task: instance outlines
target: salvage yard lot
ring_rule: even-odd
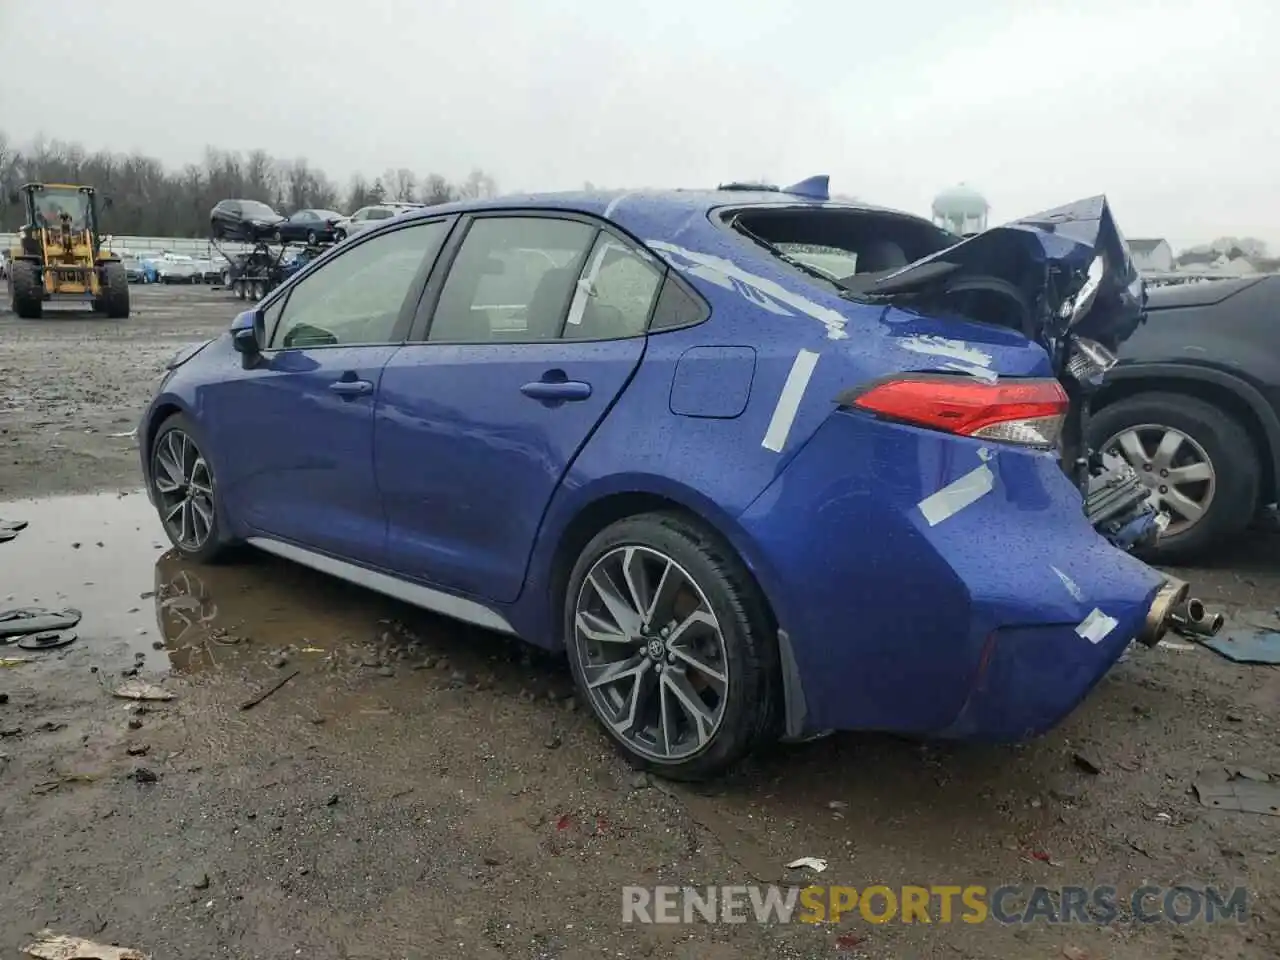
[[[1059,731],[1021,748],[925,745],[870,735],[841,736],[760,756],[723,783],[691,790],[631,773],[572,699],[569,674],[556,660],[261,556],[214,570],[184,565],[161,547],[162,531],[141,492],[132,430],[166,359],[183,345],[221,332],[239,304],[209,288],[133,288],[134,316],[120,323],[60,311],[37,323],[0,314],[0,517],[30,520],[30,528],[0,548],[2,606],[71,605],[84,611],[77,642],[59,653],[22,654],[33,661],[0,670],[0,956],[15,956],[41,927],[174,958],[327,957],[696,958],[924,957],[1259,958],[1280,954],[1280,817],[1206,810],[1191,787],[1241,767],[1280,776],[1280,671],[1234,665],[1181,642],[1131,653]],[[840,925],[623,925],[623,886],[804,883],[832,884],[1138,887],[1143,884],[1249,889],[1245,923],[1066,925],[867,924],[855,912]],[[1258,535],[1207,570],[1177,570],[1211,606],[1269,623],[1280,605],[1279,537]],[[110,695],[132,670],[178,694],[173,701],[140,706]],[[799,856],[826,859],[822,875],[784,867]],[[297,671],[297,675],[251,709],[240,708]],[[856,624],[832,642],[857,643]]]

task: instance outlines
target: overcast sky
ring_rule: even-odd
[[[698,186],[765,175],[783,182],[829,172],[833,190],[925,214],[937,190],[962,180],[986,193],[998,221],[1099,192],[1108,194],[1128,236],[1166,236],[1178,247],[1226,235],[1258,235],[1280,249],[1279,133],[1274,118],[1280,115],[1280,9],[1264,0],[1074,0],[1067,2],[899,0],[340,0],[0,0],[0,128],[18,142],[41,134],[121,151],[141,150],[174,165],[201,160],[205,144],[306,157],[344,185],[351,174],[404,166],[461,180],[474,165],[490,171],[504,190],[575,188],[587,180],[606,186]]]

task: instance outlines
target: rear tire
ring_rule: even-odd
[[[107,318],[116,320],[127,319],[130,315],[130,293],[127,272],[123,264],[118,261],[108,261],[103,266],[102,279],[103,289],[101,301]]]
[[[1184,563],[1202,557],[1209,549],[1244,531],[1257,512],[1262,471],[1259,454],[1244,426],[1223,409],[1197,398],[1175,393],[1151,392],[1127,397],[1101,409],[1089,419],[1089,446],[1102,450],[1125,434],[1151,435],[1146,444],[1152,444],[1159,430],[1184,436],[1184,447],[1195,453],[1194,460],[1207,462],[1212,480],[1169,487],[1194,499],[1198,493],[1203,511],[1199,518],[1164,536],[1152,547],[1139,552],[1143,559],[1156,564]],[[1143,477],[1153,473],[1125,456]],[[1183,518],[1171,516],[1175,522]]]
[[[11,306],[17,316],[22,319],[39,320],[43,315],[43,287],[40,281],[37,265],[29,261],[15,259],[10,266],[10,280]]]
[[[711,531],[691,518],[669,513],[650,513],[621,520],[604,529],[585,546],[570,574],[564,605],[564,629],[570,664],[579,693],[630,764],[672,780],[695,781],[717,777],[761,745],[778,737],[781,698],[777,647],[764,599],[740,559]],[[698,723],[684,705],[692,695],[704,720]],[[608,602],[598,586],[614,584],[618,594]],[[649,623],[640,625],[639,607],[647,607]],[[630,583],[640,583],[638,603],[628,589]],[[612,642],[599,639],[602,634],[618,635]]]

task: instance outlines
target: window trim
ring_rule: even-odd
[[[510,346],[557,343],[566,345],[617,342],[649,336],[653,318],[664,284],[677,273],[665,260],[637,239],[601,217],[568,209],[541,207],[513,207],[509,208],[488,208],[464,212],[437,260],[435,269],[424,291],[406,343],[445,346]],[[473,223],[481,219],[525,219],[529,218],[573,221],[595,228],[596,232],[587,248],[579,275],[579,280],[602,233],[649,260],[658,273],[658,282],[643,328],[637,333],[626,336],[591,339],[564,339],[563,332],[573,298],[565,305],[557,337],[551,340],[513,339],[459,341],[432,341],[428,339],[442,290]],[[679,277],[680,284],[705,306],[706,300]],[[662,333],[686,328],[698,324],[688,324],[656,331]]]
[[[342,349],[356,347],[400,345],[404,343],[411,328],[427,285],[443,255],[449,248],[457,229],[459,217],[456,213],[414,219],[360,232],[344,243],[331,248],[311,262],[268,296],[257,309],[264,314],[280,302],[281,310],[276,322],[266,333],[267,345],[263,346],[261,353],[271,356],[289,351]],[[446,227],[444,239],[435,257],[420,264],[401,304],[391,339],[364,343],[323,344],[294,347],[272,346],[277,330],[288,309],[288,302],[294,289],[322,265],[335,261],[366,243],[402,230],[429,225],[442,222]]]

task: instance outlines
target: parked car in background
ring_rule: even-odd
[[[133,254],[126,253],[121,255],[121,261],[125,269],[127,278],[130,283],[138,283],[145,282],[145,270],[142,262],[140,258]]]
[[[202,271],[200,265],[191,257],[186,255],[170,253],[165,253],[153,261],[157,274],[157,281],[164,284],[183,283],[196,283],[201,281]]]
[[[285,219],[269,206],[259,201],[238,199],[229,199],[221,201],[212,208],[210,215],[211,234],[214,238],[253,243],[271,238],[276,228]]]
[[[274,238],[277,242],[306,243],[312,245],[322,242],[330,242],[336,239],[335,227],[346,218],[336,211],[322,209],[304,209],[295,212],[276,226]]]
[[[764,742],[842,728],[956,738],[1015,741],[1049,729],[1069,713],[1138,638],[1153,644],[1152,617],[1170,591],[1159,572],[1110,544],[1086,518],[1080,489],[1056,449],[1072,405],[1042,344],[1051,319],[1069,316],[1105,336],[1138,320],[1142,286],[1109,219],[1106,248],[1078,238],[1103,222],[1075,219],[1072,232],[1050,233],[1064,213],[1053,210],[956,246],[958,238],[917,217],[829,199],[824,181],[777,190],[551,195],[445,205],[384,220],[303,267],[219,337],[176,354],[138,428],[144,482],[170,540],[184,558],[210,562],[240,541],[445,614],[567,654],[582,700],[631,762],[681,780],[713,776]],[[833,278],[788,254],[794,244],[847,252],[856,274]],[[1045,277],[1026,294],[1005,277]],[[1015,290],[1009,301],[969,296],[982,291]]]
[[[227,261],[225,257],[220,255],[199,257],[195,258],[198,270],[198,282],[206,284],[212,284],[220,282]]]
[[[1153,288],[1149,293],[1147,320],[1121,348],[1120,363],[1109,372],[1105,389],[1095,399],[1089,424],[1091,446],[1123,455],[1150,486],[1153,503],[1169,515],[1170,523],[1157,545],[1143,554],[1152,561],[1174,563],[1200,558],[1244,530],[1265,508],[1280,499],[1280,275],[1267,275]]]
[[[155,283],[159,281],[159,278],[157,266],[163,254],[155,252],[147,252],[139,255],[139,262],[141,267],[142,279],[142,283]]]
[[[220,253],[215,253],[209,260],[209,270],[205,275],[205,283],[219,283],[223,282],[223,277],[230,268],[230,261]]]
[[[423,208],[424,204],[404,203],[387,203],[366,206],[356,211],[349,217],[338,221],[334,228],[336,239],[340,240],[358,233],[382,221],[410,211]]]

